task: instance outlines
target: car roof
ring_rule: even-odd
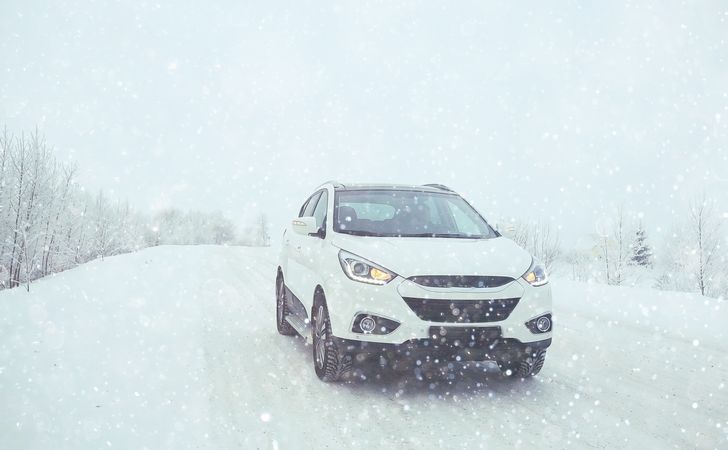
[[[343,183],[335,181],[330,181],[323,184],[331,184],[336,191],[376,190],[391,190],[414,191],[440,193],[450,193],[454,194],[456,193],[446,186],[439,184],[411,185],[403,184],[379,183]]]

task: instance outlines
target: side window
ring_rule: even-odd
[[[318,191],[311,196],[301,209],[299,213],[299,217],[305,217],[312,216],[315,207],[318,199],[321,194],[321,191]]]
[[[326,216],[328,204],[328,191],[324,190],[321,195],[319,199],[315,209],[312,215],[316,218],[316,222],[319,227],[323,227]]]

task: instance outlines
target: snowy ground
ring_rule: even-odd
[[[388,374],[379,380],[335,385],[318,382],[312,369],[310,350],[299,339],[280,336],[275,332],[273,286],[275,253],[267,249],[207,247],[161,247],[91,263],[34,284],[29,294],[20,289],[0,293],[0,448],[152,448],[389,448],[513,448],[728,448],[728,304],[690,295],[554,281],[557,332],[542,375],[526,382],[503,379],[492,371],[484,375],[473,368],[454,380],[422,381],[406,374]]]

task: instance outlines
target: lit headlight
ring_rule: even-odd
[[[342,250],[339,253],[339,259],[342,267],[346,275],[352,280],[375,285],[383,285],[394,279],[396,275],[389,271],[369,261]]]
[[[528,271],[521,277],[526,281],[533,286],[541,286],[547,284],[549,280],[545,267],[541,264],[533,260],[531,266]]]

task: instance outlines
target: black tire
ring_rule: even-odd
[[[285,298],[285,286],[283,278],[280,274],[276,282],[276,323],[279,334],[289,336],[296,335],[296,330],[285,319],[288,313]]]
[[[503,374],[510,377],[523,379],[537,375],[541,370],[545,362],[546,350],[539,350],[534,353],[519,361],[499,362],[499,366]]]
[[[350,372],[352,364],[351,357],[340,352],[332,336],[330,321],[327,306],[323,295],[317,295],[314,301],[311,317],[312,321],[311,326],[312,332],[313,352],[312,350],[314,369],[319,379],[325,382],[332,382],[339,381],[344,374]]]

